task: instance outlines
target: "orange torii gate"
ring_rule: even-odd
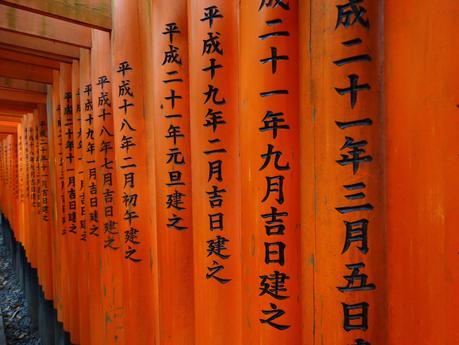
[[[45,344],[234,345],[270,344],[347,345],[458,344],[459,336],[455,315],[459,301],[454,295],[459,286],[457,225],[459,221],[457,178],[459,163],[456,137],[459,110],[456,18],[459,13],[458,1],[446,0],[439,6],[426,0],[400,2],[367,0],[244,0],[238,1],[166,0],[0,0],[0,210],[11,229],[12,241],[28,264],[22,274],[37,274],[36,287],[50,308],[46,323],[39,326]]]

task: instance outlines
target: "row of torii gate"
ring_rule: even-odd
[[[32,267],[38,271],[40,288],[57,311],[57,317],[75,344],[342,345],[459,344],[458,299],[459,149],[456,140],[459,124],[459,67],[456,20],[459,4],[453,0],[436,3],[425,0],[305,0],[112,0],[0,0],[0,207]]]

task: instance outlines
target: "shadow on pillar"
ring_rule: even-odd
[[[57,312],[54,308],[52,300],[46,300],[42,288],[39,284],[37,270],[31,266],[27,259],[24,248],[21,243],[16,240],[7,220],[0,214],[0,230],[3,234],[4,243],[8,248],[16,275],[23,289],[28,305],[28,309],[31,319],[32,326],[38,329],[42,345],[72,345],[70,341],[70,334],[64,331],[63,324],[57,320]]]

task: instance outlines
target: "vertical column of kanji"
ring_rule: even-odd
[[[389,332],[386,343],[392,345],[408,343],[413,344],[459,344],[459,330],[457,323],[459,271],[458,237],[459,211],[458,177],[459,169],[459,148],[457,137],[459,126],[459,39],[457,33],[457,15],[451,15],[459,13],[459,2],[451,0],[438,3],[427,1],[404,1],[399,3],[389,0],[384,2],[384,34],[385,46],[384,65],[386,125],[387,225],[387,272]]]
[[[5,203],[2,211],[5,215],[11,226],[11,211],[10,213],[11,197],[10,191],[11,187],[10,160],[10,147],[11,149],[10,140],[10,133],[4,138],[5,156],[4,154],[5,174],[5,180],[3,188],[4,196],[5,198]],[[8,200],[10,202],[6,202]]]
[[[90,51],[86,49],[80,49],[80,90],[81,118],[82,164],[80,168],[83,186],[79,188],[78,197],[81,203],[79,211],[82,220],[80,237],[81,247],[79,273],[80,279],[78,283],[80,304],[79,308],[80,322],[80,341],[81,345],[90,344],[95,344],[103,340],[98,336],[102,333],[99,330],[103,321],[101,303],[91,303],[96,300],[100,302],[100,282],[96,260],[100,254],[100,246],[98,218],[97,203],[95,206],[93,197],[97,199],[97,181],[93,121],[93,112]]]
[[[313,113],[315,154],[319,162],[315,167],[315,229],[316,243],[314,260],[315,308],[315,344],[323,343],[364,345],[385,342],[385,303],[384,274],[385,270],[383,200],[384,181],[382,177],[381,124],[379,93],[380,49],[380,30],[378,1],[335,0],[329,2],[315,1],[311,3],[311,106]]]
[[[19,130],[18,128],[17,133],[13,134],[12,139],[12,157],[13,163],[12,161],[13,194],[13,204],[14,202],[13,211],[13,231],[17,239],[18,237],[18,226],[19,228],[18,219],[19,200],[18,185],[18,174],[19,176],[18,169],[18,138]]]
[[[56,214],[54,227],[55,259],[53,267],[54,277],[54,305],[57,310],[57,315],[58,321],[63,322],[63,307],[64,299],[62,285],[63,279],[62,275],[63,271],[63,257],[65,253],[63,246],[63,237],[65,233],[66,218],[65,215],[65,205],[63,201],[64,185],[64,181],[62,135],[62,128],[60,115],[61,105],[59,89],[59,71],[53,71],[52,104],[53,104],[52,115],[53,139],[53,164],[55,168],[55,179],[53,179],[54,187],[54,204],[56,208]]]
[[[23,238],[24,220],[24,193],[25,195],[24,186],[24,169],[23,136],[23,126],[22,119],[18,126],[17,138],[18,144],[17,148],[18,154],[18,189],[19,193],[18,200],[18,219],[17,240],[21,243]]]
[[[278,344],[301,344],[301,306],[299,302],[300,260],[299,204],[300,200],[299,181],[299,112],[298,15],[298,1],[241,1],[241,45],[239,57],[241,61],[240,98],[241,116],[241,146],[243,253],[243,278],[246,285],[243,297],[243,337],[247,343]]]
[[[103,244],[102,252],[101,281],[104,315],[104,343],[108,344],[125,342],[123,336],[124,318],[122,289],[123,285],[122,269],[123,255],[122,244],[119,229],[120,219],[119,215],[122,214],[121,201],[121,196],[116,193],[114,127],[112,109],[112,83],[110,34],[99,30],[92,30],[92,36],[93,48],[91,52],[91,68],[93,91],[93,105],[94,129],[96,153],[96,160],[100,169],[97,183],[100,188],[99,192],[102,196],[99,200],[99,226]],[[118,97],[132,93],[128,85],[119,87]],[[123,205],[127,204],[128,200],[123,199]]]
[[[10,143],[11,147],[10,155],[11,165],[10,169],[11,179],[11,204],[12,202],[11,211],[11,225],[14,233],[16,233],[17,225],[17,132],[11,135]]]
[[[6,200],[10,199],[10,144],[9,139],[10,135],[8,135],[3,139],[4,141],[5,153],[3,159],[4,157],[5,173],[5,179],[3,187],[3,192]],[[10,208],[6,201],[2,210],[2,213],[4,213],[7,219],[10,220]]]
[[[53,266],[53,251],[52,242],[54,239],[52,235],[52,225],[50,217],[50,180],[49,171],[50,169],[49,160],[47,114],[45,108],[38,112],[38,121],[39,129],[38,133],[39,153],[39,160],[40,176],[39,180],[40,186],[40,193],[39,197],[40,201],[40,224],[42,235],[43,247],[42,245],[43,256],[42,263],[44,267],[43,288],[45,299],[50,300],[53,298],[52,286]]]
[[[15,213],[17,202],[16,195],[15,190],[16,192],[15,185],[15,178],[17,178],[17,175],[15,175],[15,150],[16,146],[17,134],[12,134],[8,136],[9,145],[10,149],[9,156],[10,168],[9,166],[10,174],[10,213],[10,222],[13,232],[15,232],[16,225],[15,218]]]
[[[39,262],[39,266],[41,270],[41,273],[39,277],[39,281],[43,291],[46,289],[46,281],[48,273],[48,268],[47,261],[51,255],[47,250],[47,241],[46,224],[43,223],[42,218],[42,182],[41,184],[42,176],[42,168],[40,147],[41,143],[40,128],[40,122],[46,115],[46,104],[41,104],[37,106],[37,112],[35,120],[35,146],[36,168],[36,177],[37,221],[36,225],[39,230],[39,238],[40,244],[38,250]]]
[[[25,171],[26,187],[25,217],[25,236],[23,244],[25,249],[25,255],[28,262],[31,263],[32,259],[31,246],[33,232],[32,231],[36,228],[30,229],[33,222],[31,219],[32,209],[32,199],[31,194],[32,190],[31,186],[32,182],[31,175],[31,158],[32,160],[31,151],[31,125],[33,114],[29,113],[24,116],[24,140],[25,162],[26,167]]]
[[[79,307],[79,296],[77,286],[79,278],[78,275],[78,269],[80,262],[81,241],[79,239],[81,235],[79,229],[81,219],[77,205],[77,192],[79,187],[76,182],[77,178],[77,161],[76,148],[78,145],[78,134],[74,130],[74,122],[80,121],[81,117],[80,97],[79,64],[79,60],[73,60],[71,68],[71,83],[70,87],[71,97],[71,105],[72,113],[67,115],[65,124],[66,132],[66,149],[67,155],[66,159],[67,165],[66,171],[68,171],[67,180],[68,189],[67,191],[69,212],[68,215],[70,224],[69,227],[69,243],[71,246],[69,253],[70,283],[71,313],[70,338],[73,343],[80,343],[79,317],[78,313]]]
[[[5,193],[5,199],[7,199],[11,198],[11,184],[10,163],[10,156],[11,158],[10,149],[11,149],[10,138],[11,135],[7,135],[5,139],[6,149],[5,164],[6,162],[6,178],[5,185],[3,189]],[[8,220],[11,221],[10,203],[5,203],[5,207],[3,211],[7,217]]]
[[[241,344],[241,275],[240,246],[241,226],[240,212],[239,131],[238,94],[238,20],[239,6],[238,2],[200,0],[190,0],[188,4],[190,91],[190,119],[191,139],[193,219],[195,291],[195,320],[196,344],[212,342],[216,344]],[[179,58],[175,44],[171,44],[169,49],[165,50],[164,58],[166,62]],[[170,106],[179,101],[181,95],[171,90],[164,100],[165,104]],[[183,159],[172,150],[170,154],[170,160],[175,160],[175,164]]]
[[[16,133],[13,134],[12,137],[12,176],[13,210],[13,231],[16,237],[17,236],[18,224],[18,153],[18,148],[17,141],[18,137],[17,132],[17,125],[16,127]]]
[[[50,278],[49,294],[44,296],[48,300],[53,302],[56,298],[55,293],[56,275],[56,266],[58,261],[57,252],[56,230],[55,226],[57,221],[56,186],[56,179],[55,152],[54,143],[55,145],[53,122],[54,107],[53,90],[53,85],[47,85],[47,99],[45,119],[46,123],[47,161],[48,171],[47,169],[48,177],[47,201],[48,207],[48,223],[50,254],[49,253],[51,262],[49,280]]]
[[[62,283],[64,301],[63,306],[64,315],[63,320],[64,330],[73,334],[72,319],[73,301],[71,297],[72,282],[71,277],[72,272],[71,267],[71,261],[73,248],[73,241],[76,236],[76,226],[75,211],[71,202],[70,194],[74,192],[73,159],[74,159],[73,146],[72,115],[73,117],[71,85],[71,73],[72,65],[61,62],[60,68],[59,81],[60,113],[61,129],[62,151],[62,199],[65,210],[64,216],[66,221],[65,228],[62,229],[62,242],[63,246],[62,259]]]
[[[12,136],[11,134],[6,137],[7,151],[7,189],[6,187],[7,194],[7,198],[11,201],[5,205],[5,208],[10,225],[14,225],[12,223],[12,207],[13,203],[12,194]]]
[[[22,221],[23,225],[22,230],[22,238],[21,243],[25,249],[27,245],[28,229],[28,224],[29,224],[27,216],[28,214],[28,197],[29,193],[28,180],[28,162],[27,141],[27,122],[29,115],[25,114],[22,118],[21,124],[22,134],[22,142],[23,164],[23,189],[24,193],[23,196],[22,217]]]
[[[40,198],[40,176],[38,131],[39,121],[39,113],[43,111],[44,104],[42,104],[34,110],[32,126],[33,144],[33,172],[34,216],[35,240],[36,262],[36,266],[38,273],[38,279],[39,285],[43,286],[42,278],[44,273],[43,259],[44,257],[42,247],[44,243],[43,240],[43,228],[41,227],[40,216],[41,201]]]
[[[11,196],[11,185],[10,162],[10,158],[11,156],[10,151],[11,147],[10,140],[11,135],[7,135],[5,139],[4,138],[6,148],[5,163],[5,175],[6,177],[5,184],[3,187],[3,192],[5,196],[5,200],[9,199]],[[11,215],[10,208],[11,202],[9,203],[5,203],[4,207],[2,211],[9,221],[11,222]]]
[[[143,63],[139,51],[144,49],[144,43],[139,38],[138,2],[134,0],[121,0],[112,2],[113,17],[112,45],[113,91],[116,96],[113,101],[114,131],[114,138],[116,157],[115,165],[117,185],[116,192],[123,205],[120,215],[119,231],[123,235],[124,251],[123,276],[124,280],[126,340],[131,343],[154,343],[154,285],[152,257],[152,240],[153,234],[151,213],[149,200],[146,162],[148,153],[146,148],[145,118],[153,114],[145,114],[142,79]],[[119,88],[130,91],[119,95]]]
[[[37,226],[39,219],[37,215],[38,208],[37,187],[36,183],[37,179],[37,153],[36,146],[37,148],[36,135],[36,121],[38,114],[38,110],[35,109],[30,119],[29,128],[30,169],[31,207],[29,212],[31,239],[30,253],[31,265],[34,268],[39,272],[41,271],[39,249],[40,243],[40,230]]]
[[[191,184],[190,130],[189,106],[187,4],[186,0],[175,1],[172,5],[169,1],[158,0],[153,3],[153,55],[153,64],[156,70],[153,76],[154,98],[154,113],[152,118],[155,138],[157,219],[157,244],[159,268],[158,275],[160,338],[160,344],[190,344],[194,338],[193,260]]]
[[[9,135],[8,136],[8,148],[9,152],[8,153],[9,165],[8,170],[9,168],[9,197],[10,201],[9,206],[9,218],[10,224],[13,228],[14,226],[14,205],[15,199],[14,200],[14,195],[13,166],[13,135],[11,134]]]
[[[34,268],[36,268],[38,273],[39,282],[41,282],[40,277],[43,268],[41,264],[42,262],[41,247],[42,243],[41,236],[41,229],[39,226],[40,222],[39,217],[39,209],[40,205],[39,196],[39,175],[38,152],[38,115],[39,111],[37,107],[33,113],[31,125],[32,149],[31,165],[32,169],[32,187],[33,209],[33,223],[34,241],[33,248],[35,260]]]

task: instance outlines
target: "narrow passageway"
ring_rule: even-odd
[[[459,0],[397,0],[0,0],[0,232],[0,305],[9,344],[76,345],[459,345],[459,192],[459,37],[458,33]]]
[[[0,237],[0,310],[3,321],[6,343],[8,345],[12,344],[19,345],[37,345],[42,343],[39,336],[38,327],[33,325],[25,295],[24,286],[21,282],[14,268],[12,254],[10,249],[7,244],[7,232],[9,231],[5,224],[1,224]],[[1,339],[2,335],[0,333],[0,345],[1,345]]]

